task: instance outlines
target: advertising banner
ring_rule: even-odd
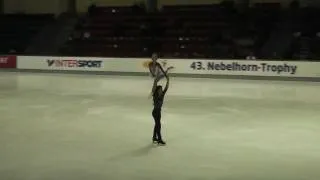
[[[175,68],[169,72],[177,74],[200,75],[223,75],[246,76],[262,76],[285,77],[320,77],[320,62],[270,61],[259,61],[237,60],[209,60],[187,59],[161,59],[158,61],[164,69],[172,66]],[[105,58],[83,57],[48,57],[26,56],[20,56],[18,59],[18,69],[59,70],[67,70],[90,71],[118,72],[122,72],[126,73],[131,72],[149,72],[148,67],[152,60],[145,58]]]
[[[16,56],[0,56],[0,68],[16,68]]]
[[[71,57],[53,57],[33,56],[19,56],[18,59],[18,66],[17,64],[18,69],[29,69],[50,70],[75,70],[82,71],[80,70],[87,71],[103,71],[104,63],[102,59],[97,58],[93,58]]]
[[[296,77],[320,77],[320,62],[306,62],[284,61],[258,61],[236,60],[205,60],[183,59],[168,59],[160,61],[162,65],[168,67],[172,66],[175,68],[171,71],[174,73],[181,74],[194,74],[217,75],[226,75],[261,76]]]

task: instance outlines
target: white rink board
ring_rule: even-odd
[[[258,61],[236,60],[208,60],[186,59],[161,59],[160,62],[164,68],[171,66],[175,67],[171,72],[176,74],[199,75],[212,75],[255,76],[278,77],[311,77],[315,78],[320,77],[320,62],[306,62],[284,61]],[[17,69],[24,69],[47,70],[87,71],[110,72],[122,72],[126,73],[135,72],[149,72],[146,65],[151,60],[144,58],[105,58],[83,57],[50,57],[28,56],[19,56],[18,59]]]
[[[123,59],[119,58],[105,58],[83,57],[54,57],[46,56],[48,57],[40,56],[19,56],[18,58],[17,69],[22,69],[45,70],[57,70],[80,71],[99,71],[104,72],[102,71],[110,72],[108,71],[121,72],[142,72],[147,71],[142,64],[147,59],[140,59],[142,60],[130,58]],[[77,65],[74,61],[84,61],[94,63],[92,68],[87,64],[82,66],[78,63]],[[49,66],[50,61],[55,61],[50,65]],[[58,64],[62,62],[64,64]]]
[[[193,60],[177,59],[168,61],[168,66],[175,66],[174,73],[194,74],[217,75],[230,75],[253,76],[268,76],[295,77],[320,77],[320,62],[305,62],[283,61],[258,61],[236,60]]]

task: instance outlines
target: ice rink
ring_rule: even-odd
[[[1,72],[0,77],[0,180],[7,180],[320,180],[320,83],[229,80],[173,78],[164,105],[162,122],[164,139],[168,142],[167,146],[159,147],[151,144],[153,121],[151,114],[152,102],[148,97],[152,84],[150,77],[129,77],[82,75],[15,73]]]

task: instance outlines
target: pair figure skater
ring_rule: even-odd
[[[154,80],[152,89],[151,94],[153,98],[153,108],[152,115],[155,123],[153,131],[153,135],[152,139],[153,143],[155,143],[159,145],[166,145],[166,142],[162,139],[161,130],[161,111],[164,99],[164,98],[169,87],[169,80],[168,71],[174,67],[170,67],[165,70],[162,67],[157,61],[159,59],[157,54],[155,52],[152,56],[152,61],[149,65],[149,70]],[[162,78],[166,78],[166,84],[164,90],[161,85],[158,85],[158,83]]]

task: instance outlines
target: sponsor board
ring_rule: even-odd
[[[159,59],[158,62],[166,69],[172,66],[175,68],[170,73],[181,74],[185,74],[224,75],[259,76],[304,77],[320,77],[320,62],[306,62],[284,61],[259,61],[237,60],[208,60],[186,59]],[[17,68],[22,69],[57,70],[97,71],[116,72],[149,72],[148,66],[151,60],[147,58],[96,58],[92,57],[88,58],[84,57],[48,57],[26,56],[19,56]]]
[[[272,72],[278,74],[286,73],[291,75],[296,74],[297,70],[297,65],[290,65],[286,63],[285,63],[281,65],[275,65],[267,63],[253,64],[241,64],[237,62],[228,63],[222,62],[207,62],[205,66],[203,66],[201,61],[197,61],[199,62],[192,62],[190,66],[193,70],[198,70],[219,71],[223,71],[244,72],[259,72],[259,71],[263,73],[266,72]]]
[[[320,77],[320,62],[306,62],[284,61],[258,61],[236,60],[204,60],[182,59],[167,59],[161,61],[165,62],[165,65],[167,67],[173,66],[175,68],[170,72],[178,74],[194,74],[217,75],[228,75],[261,76],[270,76],[293,77]]]
[[[16,56],[0,56],[0,68],[16,68]]]
[[[241,75],[251,74],[260,75],[293,75],[297,74],[298,70],[298,65],[294,63],[287,62],[281,63],[283,62],[259,62],[255,61],[251,62],[241,61],[192,61],[190,65],[190,68],[194,71],[205,71],[209,73],[217,73],[222,72],[227,73],[229,72]]]
[[[56,67],[61,68],[65,67],[72,68],[84,68],[82,67],[89,68],[101,68],[102,66],[103,61],[99,60],[100,61],[96,60],[63,60],[47,59],[46,62],[47,60],[48,67]]]
[[[102,59],[96,58],[71,57],[51,57],[31,56],[19,56],[18,59],[17,69],[30,69],[51,70],[75,70],[82,71],[80,70],[89,71],[103,71],[104,63]]]
[[[24,69],[47,70],[68,70],[73,71],[71,70],[82,71],[97,71],[118,72],[147,72],[145,68],[141,64],[147,59],[127,58],[106,58],[84,57],[54,57],[32,56],[19,56],[18,59],[17,69]]]

